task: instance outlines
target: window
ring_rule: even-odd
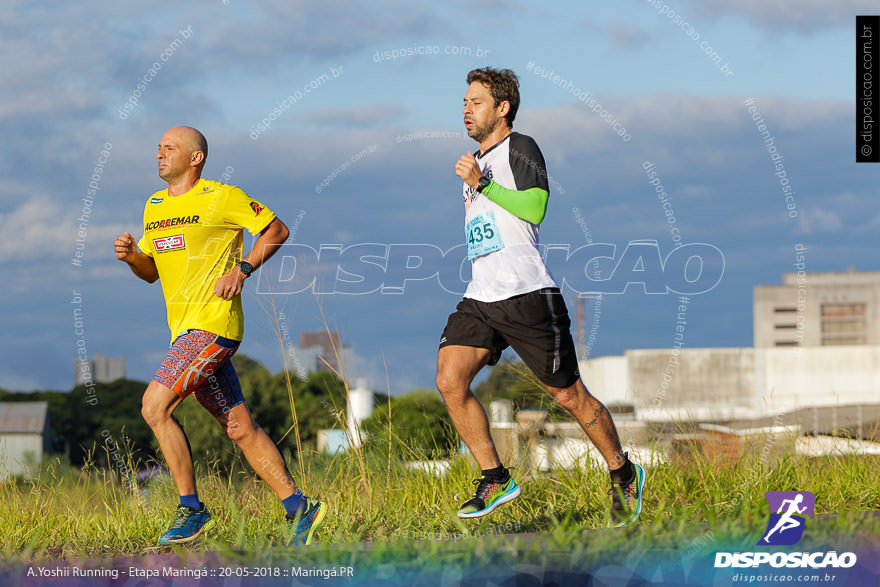
[[[866,344],[867,340],[866,307],[865,303],[826,303],[821,305],[821,329],[822,345],[851,345]]]

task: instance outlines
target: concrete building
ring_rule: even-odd
[[[855,436],[880,438],[880,345],[800,348],[751,348],[649,349],[627,350],[623,356],[602,357],[581,362],[582,379],[613,412],[617,406],[632,406],[636,419],[657,423],[740,423],[744,425],[768,425],[773,422],[800,425],[804,431],[817,434],[837,432]]]
[[[48,416],[48,402],[2,402],[0,406],[0,482],[4,481],[10,476],[32,477],[41,466],[43,455],[50,451],[51,431]]]
[[[880,272],[857,272],[851,269],[845,272],[811,273],[803,271],[784,274],[782,285],[758,285],[754,291],[754,346],[758,348],[792,346],[880,345]]]
[[[623,356],[602,357],[579,362],[582,380],[612,412],[624,448],[642,464],[695,458],[695,454],[720,466],[730,466],[744,458],[757,458],[769,465],[789,454],[812,456],[824,454],[880,454],[880,345],[838,346],[815,347],[638,349],[626,351]],[[588,463],[603,467],[603,460],[575,421],[546,422],[525,410],[516,414],[517,428],[493,420],[490,426],[499,451],[523,470],[581,467]]]
[[[77,359],[75,361],[75,386],[83,385],[90,382],[95,383],[109,383],[125,377],[126,373],[126,358],[111,359],[101,354],[95,354],[90,360],[84,361]]]
[[[300,332],[300,354],[310,360],[314,357],[314,364],[303,363],[306,370],[320,372],[334,372],[348,378],[355,375],[350,371],[354,368],[346,360],[351,354],[351,345],[342,345],[339,331]]]
[[[300,379],[306,379],[309,372],[315,372],[316,366],[319,362],[322,351],[321,347],[310,347],[305,349],[290,345],[285,350],[286,367],[293,370]]]
[[[754,291],[754,348],[684,348],[627,350],[623,356],[598,358],[580,362],[583,381],[619,416],[629,410],[637,420],[655,423],[705,423],[733,425],[739,428],[780,425],[799,426],[802,432],[813,434],[837,434],[880,440],[880,272],[846,272],[808,273],[803,270],[783,275],[783,284],[757,286]]]

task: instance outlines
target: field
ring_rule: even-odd
[[[555,471],[529,478],[514,470],[523,488],[522,496],[481,521],[456,520],[454,494],[471,491],[475,472],[464,457],[458,457],[444,478],[408,471],[397,457],[350,453],[334,457],[312,454],[289,464],[306,492],[329,503],[330,512],[320,534],[320,544],[307,550],[312,562],[371,564],[391,557],[415,565],[455,563],[463,568],[483,561],[530,555],[539,565],[562,556],[555,564],[584,564],[605,557],[660,550],[678,559],[696,559],[718,547],[751,549],[767,523],[766,490],[811,490],[816,496],[816,513],[839,516],[818,516],[809,522],[809,541],[818,545],[837,536],[880,537],[880,518],[863,512],[880,510],[880,457],[788,457],[772,469],[751,461],[727,469],[707,462],[685,466],[670,464],[649,469],[641,522],[629,530],[605,530],[609,499],[606,473],[597,469]],[[86,559],[101,560],[173,552],[190,556],[211,552],[229,561],[270,562],[280,557],[303,556],[279,545],[281,507],[272,493],[243,465],[236,465],[230,473],[213,466],[198,470],[200,495],[219,521],[216,527],[195,545],[163,550],[155,546],[176,505],[176,491],[169,477],[159,478],[136,490],[122,482],[114,472],[89,466],[74,470],[57,461],[44,467],[37,478],[0,485],[0,550],[7,564]]]

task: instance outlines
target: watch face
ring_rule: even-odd
[[[252,273],[253,269],[252,265],[246,261],[242,261],[239,265],[240,270],[246,275],[250,275]]]

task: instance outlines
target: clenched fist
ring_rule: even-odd
[[[116,258],[126,262],[130,261],[131,257],[137,253],[137,245],[135,240],[130,233],[126,232],[123,234],[118,236],[114,243]]]

